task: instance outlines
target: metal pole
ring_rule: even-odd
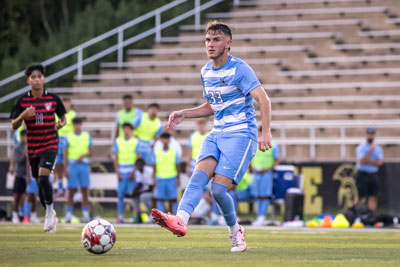
[[[195,29],[196,31],[200,30],[200,0],[195,0]]]
[[[123,29],[121,28],[119,28],[118,33],[118,60],[117,58],[118,64],[118,68],[121,68],[123,63]]]
[[[346,128],[342,126],[340,129],[340,135],[342,140],[340,152],[341,154],[341,159],[344,160],[345,160],[346,156],[346,144],[344,143],[346,136]]]
[[[286,147],[286,128],[282,127],[280,130],[280,134],[281,138],[283,144],[281,145],[282,149],[282,158],[285,159],[287,154]]]
[[[77,80],[80,81],[81,81],[82,77],[82,63],[83,57],[82,52],[82,48],[79,48],[77,56],[78,65],[77,72]]]
[[[161,21],[160,13],[158,11],[155,16],[155,22],[156,34],[155,41],[156,43],[160,43],[161,41],[161,31],[160,27]]]
[[[11,154],[11,146],[10,148],[11,140],[11,134],[9,129],[6,130],[7,150],[7,158],[10,158]]]
[[[313,160],[315,159],[315,129],[314,127],[310,127],[310,142],[311,140],[310,145],[310,159]]]

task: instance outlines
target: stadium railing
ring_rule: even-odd
[[[364,137],[350,137],[346,135],[347,129],[351,129],[364,128],[373,126],[378,129],[385,128],[400,128],[400,120],[345,120],[329,121],[325,120],[297,121],[286,121],[272,121],[272,128],[280,131],[280,136],[275,140],[282,148],[282,157],[285,157],[286,145],[306,145],[310,147],[309,159],[315,160],[315,145],[339,145],[341,159],[346,159],[346,145],[353,145],[358,144],[364,140]],[[115,137],[115,126],[114,122],[105,122],[101,123],[95,122],[86,122],[83,128],[89,131],[109,131],[108,138],[94,138],[92,143],[96,146],[111,146]],[[0,147],[7,147],[8,156],[9,155],[12,143],[12,131],[9,124],[3,123],[0,126],[0,132],[6,132],[6,138],[0,139]],[[329,138],[316,136],[316,130],[322,128],[340,129],[340,138],[334,137]],[[309,132],[309,137],[303,138],[292,138],[286,137],[286,133],[287,129],[307,129]],[[400,145],[400,139],[396,136],[381,136],[377,141],[378,144],[387,145]],[[183,123],[178,126],[177,130],[188,130],[192,131],[195,127],[195,122],[189,121]],[[186,145],[188,141],[187,139],[177,139],[182,145]]]
[[[201,12],[223,1],[224,0],[210,0],[202,4],[200,0],[194,0],[194,8],[171,19],[165,22],[160,21],[162,13],[187,1],[188,0],[175,0],[146,14],[132,20],[77,46],[47,60],[41,63],[46,66],[50,65],[72,55],[76,55],[78,62],[74,64],[46,77],[47,83],[65,75],[66,74],[76,70],[78,80],[82,77],[84,66],[116,51],[119,64],[123,62],[124,47],[155,34],[155,43],[160,42],[162,30],[171,26],[183,20],[193,16],[195,17],[195,24],[200,26],[200,18]],[[117,36],[117,43],[114,45],[102,51],[88,57],[84,59],[84,49],[85,49],[112,36]],[[124,32],[128,29],[144,21],[154,18],[155,22],[155,27],[140,33],[125,40]],[[0,97],[0,104],[18,96],[29,90],[29,85],[4,96]],[[22,71],[0,81],[0,87],[7,85],[14,81],[24,77],[24,71]],[[240,1],[235,0],[233,4],[238,4]]]
[[[353,3],[362,2],[368,2],[365,0],[314,0],[248,0],[246,1],[240,1],[239,6],[260,5],[284,5],[286,6],[292,4],[320,4],[327,5],[337,3],[344,3],[355,2]],[[372,2],[373,1],[369,1],[368,3]]]

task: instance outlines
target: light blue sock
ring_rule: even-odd
[[[238,200],[237,202],[236,192],[234,191],[228,191],[228,193],[231,197],[234,203],[235,210],[237,210],[238,206]]]
[[[228,226],[233,226],[235,225],[237,221],[234,203],[232,198],[228,192],[228,187],[225,185],[219,183],[213,182],[211,187],[211,191],[214,198],[217,202],[222,212],[226,222]]]
[[[220,215],[220,211],[217,203],[214,199],[212,206],[212,212],[217,215]]]
[[[122,196],[118,196],[117,209],[118,215],[119,217],[123,217],[124,213],[124,206],[125,208],[124,201],[124,197]]]
[[[24,207],[22,206],[18,206],[18,214],[19,216],[23,216],[24,214]]]
[[[265,216],[265,214],[263,214],[262,200],[261,199],[257,199],[256,201],[257,209],[257,216]]]
[[[200,170],[195,170],[192,176],[179,204],[178,211],[182,210],[186,212],[190,215],[191,215],[193,211],[196,207],[200,201],[202,196],[203,191],[209,181],[209,177],[208,176],[204,171]]]
[[[82,206],[82,212],[89,212],[89,206]]]
[[[68,213],[72,213],[73,211],[73,205],[67,205],[66,208],[66,212]]]
[[[177,202],[173,202],[172,206],[172,210],[173,214],[176,214],[177,213],[178,203]]]
[[[64,181],[60,180],[58,182],[58,189],[59,191],[63,191],[63,182]]]
[[[165,212],[165,208],[164,201],[157,200],[157,204],[155,205],[157,205],[157,209],[163,212]]]
[[[257,215],[260,216],[266,216],[269,204],[269,200],[265,199],[261,199],[257,200]]]
[[[30,216],[31,209],[32,207],[32,203],[28,201],[25,201],[24,204],[24,218],[29,218]]]

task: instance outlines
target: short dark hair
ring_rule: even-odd
[[[166,132],[163,132],[160,137],[162,139],[169,139],[171,137],[170,133]]]
[[[62,101],[69,102],[71,102],[71,98],[68,96],[62,96]]]
[[[207,33],[210,31],[217,32],[221,32],[226,35],[230,37],[231,40],[232,38],[232,31],[230,27],[225,23],[224,23],[220,21],[214,20],[208,22],[205,32]]]
[[[123,95],[122,98],[123,100],[128,99],[133,99],[133,96],[129,94],[125,94],[127,95]]]
[[[152,108],[153,107],[158,109],[159,111],[160,109],[160,105],[157,103],[153,103],[149,104],[147,108]]]
[[[132,129],[133,131],[133,127],[132,124],[128,123],[123,123],[122,126],[122,128],[128,127]]]
[[[141,164],[145,165],[145,160],[143,158],[139,158],[137,159],[135,164]]]
[[[27,135],[27,131],[25,129],[20,132],[20,136],[26,136]]]
[[[44,75],[45,75],[45,69],[43,65],[40,63],[34,62],[30,64],[26,67],[25,72],[26,77],[29,77],[32,73],[34,70],[38,70],[40,72]]]
[[[76,125],[74,124],[79,124],[83,123],[83,119],[79,117],[75,117],[72,121],[73,124]]]

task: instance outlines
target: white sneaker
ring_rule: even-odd
[[[20,222],[19,217],[17,217],[13,216],[12,219],[12,223],[15,224],[19,224]]]
[[[251,225],[256,226],[261,226],[266,225],[266,221],[263,219],[257,219],[251,223],[253,224]]]
[[[34,224],[40,224],[41,223],[38,217],[36,216],[31,216],[30,218],[30,222]]]
[[[44,231],[50,233],[55,233],[56,231],[56,227],[58,222],[58,218],[56,216],[56,211],[53,209],[51,213],[45,217]]]
[[[245,251],[247,246],[245,240],[245,232],[244,228],[240,225],[239,224],[240,228],[234,235],[230,236],[232,245],[231,252],[243,252]]]

